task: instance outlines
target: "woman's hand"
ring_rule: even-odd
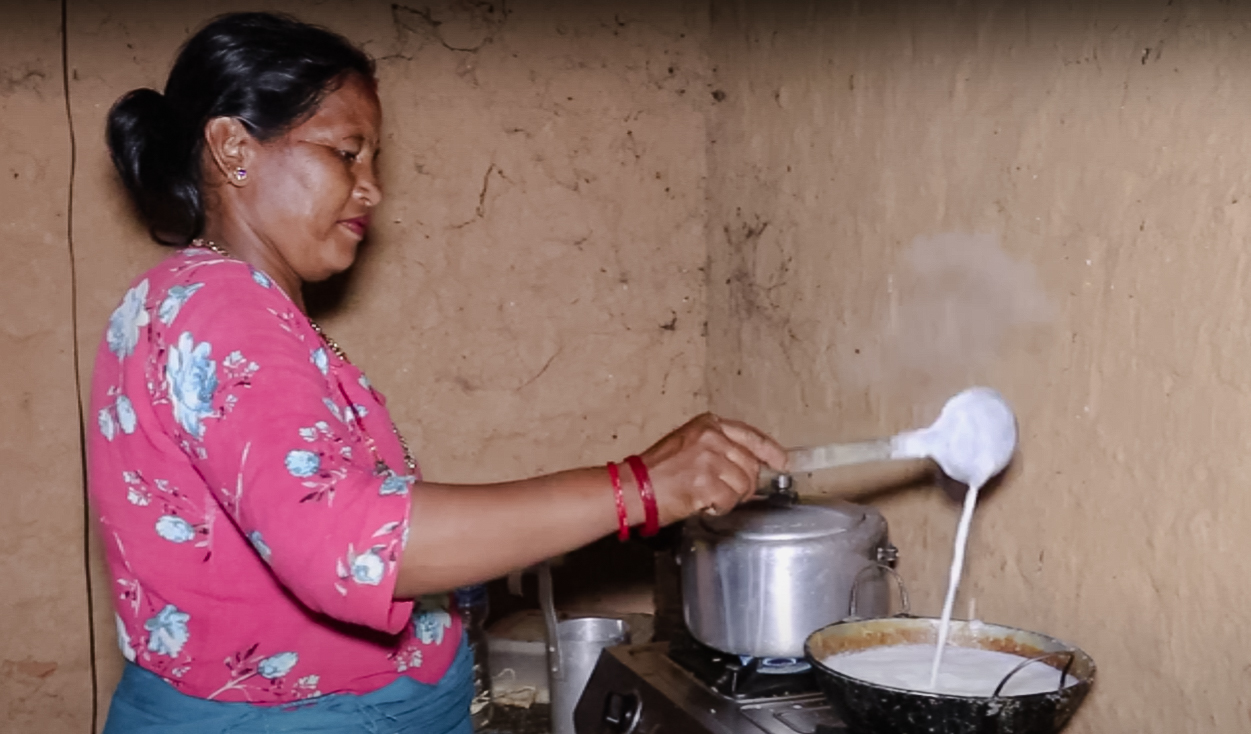
[[[776,441],[745,423],[719,418],[709,412],[696,417],[672,432],[641,454],[653,484],[661,524],[665,525],[701,511],[713,514],[724,514],[755,491],[761,464],[766,464],[778,471],[785,471],[787,458],[785,451]]]

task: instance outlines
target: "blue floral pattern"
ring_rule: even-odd
[[[313,426],[298,429],[299,434],[306,442],[314,442],[320,437],[329,437],[334,435],[329,426],[325,421],[317,421]]]
[[[318,454],[307,450],[296,449],[288,452],[284,461],[287,471],[293,476],[303,478],[311,477],[317,474],[320,467],[320,458]]]
[[[309,490],[299,501],[304,502],[326,500],[328,505],[333,503],[337,481],[347,475],[353,456],[351,445],[346,439],[342,427],[336,432],[327,421],[316,421],[313,425],[299,428],[298,433],[302,441],[312,445],[306,449],[291,449],[286,455],[284,463],[290,475],[303,479],[302,485]]]
[[[384,480],[379,489],[379,494],[384,495],[404,495],[408,494],[410,485],[415,483],[416,477],[411,475],[400,475],[389,469],[388,469]]]
[[[110,351],[120,358],[128,357],[133,353],[138,342],[140,329],[150,323],[150,316],[146,310],[145,303],[149,289],[149,282],[146,278],[126,292],[122,302],[114,311],[110,317],[106,338]]]
[[[451,628],[452,624],[451,615],[443,608],[423,608],[415,615],[413,623],[415,636],[424,644],[440,644],[443,640],[445,631]]]
[[[126,660],[132,663],[136,661],[137,656],[136,652],[131,643],[131,639],[125,625],[119,614],[114,613],[119,649]]]
[[[356,583],[368,585],[379,585],[385,573],[385,564],[379,553],[379,548],[371,548],[358,555],[353,553],[350,546],[348,556],[352,578]]]
[[[102,435],[111,442],[119,432],[126,434],[134,433],[137,427],[137,419],[132,402],[124,395],[118,394],[111,405],[100,408],[97,412],[97,424]],[[110,389],[110,394],[116,391]]]
[[[180,611],[172,604],[167,604],[158,614],[148,619],[144,624],[144,628],[149,632],[148,651],[172,658],[177,657],[189,639],[190,635],[187,623],[190,621],[190,615]]]
[[[117,414],[117,422],[123,433],[130,434],[134,433],[137,426],[137,418],[131,401],[124,395],[118,395],[115,402],[115,407]]]
[[[325,348],[319,347],[311,351],[311,359],[313,363],[323,375],[328,375],[329,365],[328,356]]]
[[[166,326],[172,324],[182,307],[194,293],[203,287],[204,283],[194,283],[187,285],[175,285],[170,288],[165,298],[161,303],[157,312],[158,320]]]
[[[195,343],[190,332],[182,332],[174,348],[169,351],[166,373],[169,385],[169,396],[173,405],[175,420],[192,436],[197,439],[203,438],[205,428],[202,420],[213,414],[212,400],[217,387],[216,363],[210,359],[211,345],[207,342]]]
[[[287,675],[298,661],[298,654],[294,652],[283,652],[268,657],[260,661],[257,671],[262,677],[272,680]]]
[[[100,432],[111,442],[119,429],[114,418],[111,410],[107,408],[102,408],[97,415],[97,420]]]
[[[158,535],[164,539],[174,543],[184,543],[194,539],[196,533],[194,527],[184,519],[173,515],[164,515],[158,519],[155,527]]]

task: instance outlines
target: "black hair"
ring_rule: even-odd
[[[112,160],[155,240],[166,245],[184,245],[202,234],[205,218],[201,164],[206,123],[216,117],[236,117],[252,136],[263,142],[281,135],[314,113],[321,100],[338,87],[346,76],[354,72],[373,83],[375,68],[371,58],[340,35],[284,15],[265,13],[236,13],[216,17],[184,43],[171,70],[163,94],[152,89],[136,89],[119,98],[108,115],[107,140]]]

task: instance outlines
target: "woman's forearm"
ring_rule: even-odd
[[[592,542],[617,528],[617,515],[610,481],[604,468],[582,468],[525,480],[491,485],[451,485],[420,483],[413,488],[409,539],[400,564],[395,598],[411,598],[493,578]],[[631,524],[642,519],[642,506],[628,471],[623,471],[622,482]]]

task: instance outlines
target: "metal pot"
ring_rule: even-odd
[[[1016,670],[1004,677],[993,695],[985,697],[961,696],[894,688],[871,683],[837,672],[823,663],[830,656],[874,647],[907,644],[936,644],[939,620],[930,618],[898,618],[847,620],[819,629],[808,638],[805,651],[825,696],[853,734],[1055,734],[1065,727],[1090,690],[1097,670],[1092,659],[1080,649],[1042,634],[987,623],[952,620],[949,644],[1013,653],[1032,660],[1029,664],[1055,667],[1057,690],[1031,695],[1001,695],[1001,689]],[[1060,682],[1070,676],[1076,681],[1061,688]]]
[[[876,509],[847,503],[811,505],[772,501],[752,501],[723,516],[700,515],[686,520],[677,556],[681,569],[684,623],[694,639],[727,653],[760,657],[803,657],[805,639],[816,629],[849,616],[851,593],[859,572],[881,562],[893,562],[897,551],[888,543],[886,521]],[[889,591],[884,574],[873,572],[861,576],[856,593],[860,616],[881,616],[888,613]]]

